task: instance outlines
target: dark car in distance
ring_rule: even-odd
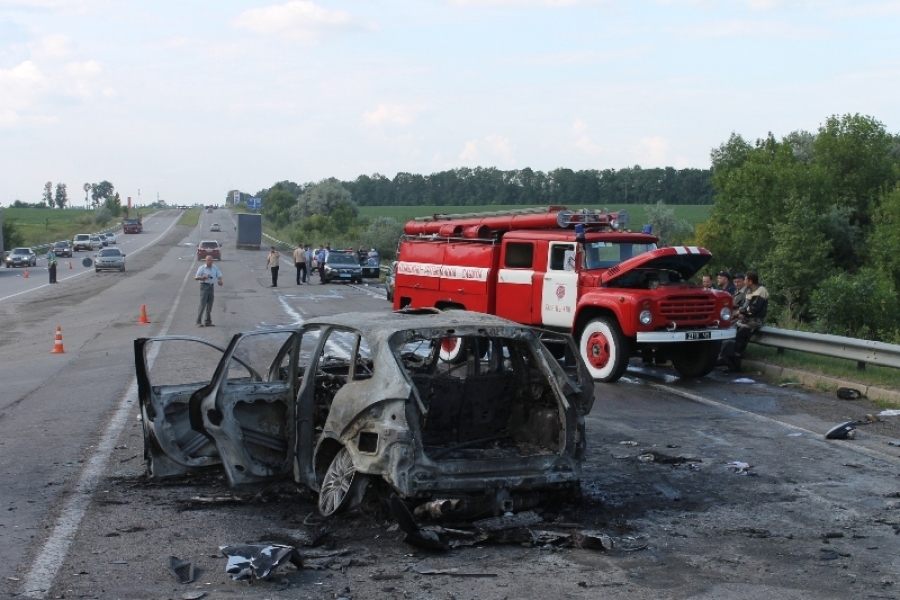
[[[55,242],[52,249],[56,257],[73,257],[73,248],[70,242],[66,240]]]
[[[359,264],[356,253],[351,251],[332,251],[328,253],[325,263],[323,283],[329,283],[333,281],[339,281],[357,283],[362,283],[363,272],[362,268]]]

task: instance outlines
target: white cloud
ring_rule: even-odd
[[[641,139],[635,148],[632,149],[633,154],[636,164],[649,165],[668,165],[670,144],[669,140],[665,138],[656,136],[657,137],[646,137]]]
[[[26,61],[10,69],[0,69],[0,110],[7,111],[20,109],[28,106],[44,86],[46,81],[44,76],[32,61]]]
[[[370,125],[379,126],[386,124],[403,125],[407,125],[414,120],[415,116],[419,112],[416,108],[404,105],[394,104],[380,104],[375,110],[365,112],[363,116],[365,122]]]
[[[449,4],[460,6],[534,6],[557,7],[573,6],[581,4],[594,4],[601,3],[596,0],[592,1],[588,0],[449,0]]]
[[[276,35],[304,43],[316,44],[326,33],[358,28],[360,24],[347,10],[330,10],[322,7],[309,0],[290,0],[284,4],[244,11],[231,22],[233,26],[246,29],[264,35]]]
[[[497,135],[490,135],[478,140],[470,140],[466,142],[459,156],[461,160],[468,162],[478,162],[483,166],[495,164],[504,167],[514,166],[516,162],[512,145],[508,138]]]
[[[575,137],[572,145],[578,150],[586,154],[593,155],[600,155],[603,151],[603,147],[593,141],[587,132],[588,128],[586,123],[580,119],[576,119],[571,128],[571,132]]]
[[[42,37],[30,43],[29,47],[31,51],[32,58],[37,59],[59,59],[68,57],[71,53],[72,40],[68,36],[60,34],[55,34]]]

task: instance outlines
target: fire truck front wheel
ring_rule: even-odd
[[[613,382],[617,380],[625,373],[630,356],[628,342],[616,320],[608,317],[600,317],[588,322],[582,331],[579,346],[581,352],[589,371],[594,379],[604,382]]]
[[[721,346],[721,342],[709,341],[707,342],[689,342],[681,344],[671,356],[672,365],[680,376],[691,378],[705,376],[714,369]]]

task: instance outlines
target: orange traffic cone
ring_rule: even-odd
[[[25,268],[23,278],[29,278],[30,276],[27,268]]]
[[[65,353],[62,337],[61,330],[61,326],[57,326],[54,346],[51,353]]]
[[[138,322],[141,324],[149,324],[150,322],[147,315],[146,309],[146,305],[142,303],[141,309],[141,313],[140,318]]]
[[[73,269],[73,265],[71,261],[68,262],[68,267],[70,270]]]

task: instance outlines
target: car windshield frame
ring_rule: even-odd
[[[98,257],[106,258],[113,257],[121,257],[122,255],[121,251],[117,248],[104,248],[99,252]]]

